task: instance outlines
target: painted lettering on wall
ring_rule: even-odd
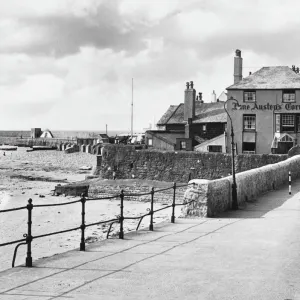
[[[270,110],[279,111],[284,108],[289,111],[296,110],[300,110],[300,104],[294,104],[290,103],[282,104],[269,104],[271,103],[263,104],[259,104],[255,103],[251,104],[245,104],[233,103],[232,111],[233,110],[248,110],[252,111],[257,110]]]

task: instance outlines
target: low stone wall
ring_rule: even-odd
[[[239,206],[243,205],[247,202],[255,201],[259,196],[268,191],[275,189],[288,182],[288,175],[290,170],[293,179],[300,177],[300,155],[296,155],[284,161],[274,164],[236,174],[237,190],[237,194]],[[183,212],[186,217],[193,216],[208,217],[212,217],[231,208],[232,200],[231,192],[232,182],[232,177],[230,176],[216,180],[193,180],[189,182],[195,184],[188,188],[184,196],[184,202],[187,203],[192,200],[196,201],[188,204],[183,208]]]

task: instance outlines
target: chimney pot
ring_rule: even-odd
[[[252,75],[252,72],[249,72],[249,75]]]
[[[190,80],[190,88],[193,89],[193,85],[194,85],[192,80],[191,82]]]

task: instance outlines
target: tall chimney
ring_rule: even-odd
[[[184,95],[184,121],[188,121],[189,118],[194,119],[195,115],[195,107],[196,95],[196,91],[194,88],[193,81],[191,81],[186,83],[186,89]]]
[[[241,56],[241,52],[238,48],[235,52],[236,56],[234,58],[234,84],[235,84],[242,80],[242,70],[243,60]]]
[[[217,102],[216,98],[216,94],[214,90],[213,91],[211,97],[211,101],[212,103]]]

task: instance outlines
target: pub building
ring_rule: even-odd
[[[284,154],[300,140],[300,81],[299,68],[283,66],[264,67],[252,74],[250,73],[248,77],[242,78],[242,59],[240,50],[236,50],[236,55],[234,59],[234,84],[227,88],[227,93],[228,99],[226,105],[227,110],[232,120],[232,124],[234,132],[234,140],[237,153],[256,154]],[[227,136],[227,151],[231,152],[231,123],[228,117]]]

